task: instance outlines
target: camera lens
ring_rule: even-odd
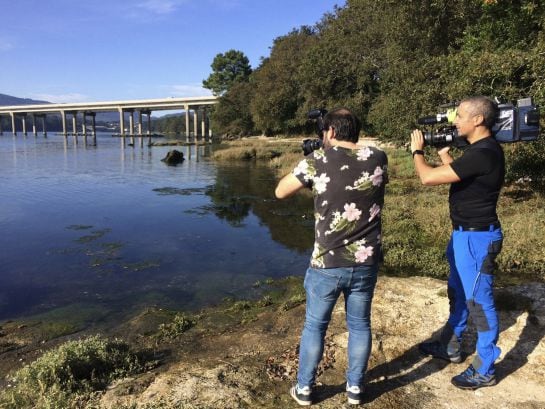
[[[311,153],[315,150],[320,149],[323,145],[321,140],[319,139],[305,139],[302,144],[302,149],[305,156],[310,154]]]

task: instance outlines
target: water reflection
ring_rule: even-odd
[[[215,184],[208,189],[207,193],[211,198],[216,216],[232,222],[234,226],[240,226],[251,210],[260,220],[261,224],[268,227],[273,240],[282,244],[291,249],[301,252],[308,251],[313,245],[313,227],[312,200],[310,196],[298,195],[284,201],[274,199],[274,188],[277,182],[276,176],[269,168],[249,163],[236,166],[218,166]]]
[[[212,145],[197,145],[180,147],[187,159],[177,167],[166,166],[161,160],[173,146],[124,147],[117,138],[98,134],[97,146],[86,148],[69,137],[54,135],[47,139],[0,138],[0,199],[4,205],[0,209],[0,247],[2,262],[0,266],[0,320],[41,312],[83,302],[113,311],[124,311],[151,304],[174,308],[195,308],[220,301],[225,296],[253,296],[255,281],[304,273],[312,245],[312,204],[309,197],[298,196],[286,201],[278,201],[272,197],[276,179],[270,169],[252,163],[219,165],[208,160]]]

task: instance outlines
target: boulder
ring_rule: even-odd
[[[175,166],[180,163],[183,163],[184,159],[184,157],[183,153],[177,150],[172,150],[167,153],[167,154],[161,161],[165,162],[167,165],[171,166]]]

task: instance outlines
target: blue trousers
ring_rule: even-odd
[[[494,374],[494,362],[500,355],[501,351],[496,345],[499,333],[499,323],[493,296],[494,271],[496,267],[495,259],[501,250],[503,235],[500,228],[494,229],[491,226],[490,231],[470,231],[454,230],[447,248],[447,256],[450,266],[450,275],[448,281],[448,293],[450,305],[450,313],[447,325],[443,329],[442,340],[450,351],[459,348],[462,334],[466,328],[469,315],[477,328],[478,338],[476,348],[477,354],[472,364],[478,372],[484,375]]]
[[[362,386],[371,349],[371,335],[370,320],[371,304],[377,279],[378,264],[370,266],[364,266],[320,269],[308,268],[304,284],[306,292],[306,316],[300,344],[299,365],[297,380],[300,387],[313,386],[318,365],[322,357],[324,346],[324,339],[333,309],[340,294],[344,293],[347,326],[349,331],[348,350],[348,365],[346,376],[348,386]]]

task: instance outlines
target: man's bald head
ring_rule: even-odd
[[[488,97],[482,96],[476,96],[468,98],[461,101],[460,105],[464,104],[469,113],[474,116],[481,115],[483,116],[483,125],[490,130],[493,128],[496,122],[498,111],[498,107],[496,103]]]

